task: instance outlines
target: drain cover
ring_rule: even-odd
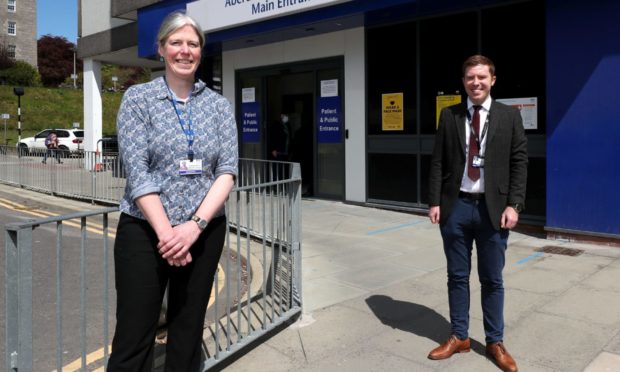
[[[583,253],[584,251],[579,249],[562,247],[558,246],[545,246],[543,247],[538,249],[535,251],[546,253],[563,255],[570,256],[577,256]]]

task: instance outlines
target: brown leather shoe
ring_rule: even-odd
[[[516,363],[510,354],[509,354],[504,345],[503,342],[498,342],[491,344],[487,344],[486,349],[486,353],[489,358],[496,363],[497,366],[505,372],[517,372],[518,370]]]
[[[428,356],[429,359],[436,360],[446,359],[450,357],[455,353],[464,353],[470,351],[470,339],[460,340],[455,335],[451,335],[449,339],[443,344],[437,347],[430,352]]]

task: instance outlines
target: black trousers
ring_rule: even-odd
[[[117,297],[117,323],[107,370],[111,372],[118,371],[151,371],[153,366],[154,344],[163,297],[167,285],[169,284],[167,319],[166,371],[177,371],[190,372],[199,370],[201,358],[201,346],[204,320],[214,278],[222,251],[226,232],[225,216],[212,219],[190,250],[193,261],[184,267],[172,267],[161,257],[156,248],[158,240],[154,231],[147,221],[122,214],[119,221],[114,247],[115,274]]]

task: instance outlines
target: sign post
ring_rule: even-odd
[[[2,119],[4,119],[4,144],[7,145],[8,145],[7,134],[7,119],[10,119],[10,115],[7,113],[3,113],[2,115]]]
[[[14,90],[14,94],[18,97],[18,109],[17,113],[18,117],[18,144],[21,140],[21,96],[25,93],[23,87],[14,87],[13,92]]]

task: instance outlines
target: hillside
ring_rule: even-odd
[[[25,87],[25,93],[21,98],[21,116],[22,138],[30,136],[45,128],[71,128],[74,122],[80,122],[80,128],[84,128],[83,111],[83,92],[79,90],[60,88]],[[13,86],[0,86],[0,113],[10,113],[10,119],[6,121],[7,125],[7,139],[10,144],[15,144],[17,140],[17,98],[13,93]],[[104,92],[102,96],[103,102],[103,134],[114,134],[116,115],[123,92]],[[0,120],[0,143],[4,144],[4,120]]]

